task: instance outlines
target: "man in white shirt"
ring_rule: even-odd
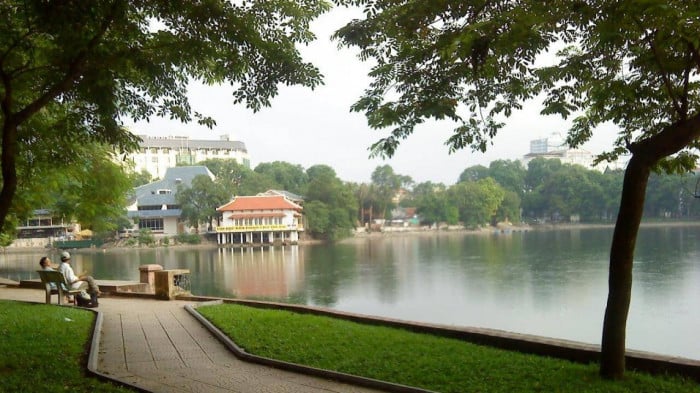
[[[61,254],[61,263],[57,271],[61,272],[72,289],[83,289],[87,291],[92,299],[93,303],[97,304],[97,296],[101,293],[97,284],[92,276],[86,275],[77,276],[74,272],[70,264],[71,257],[69,253],[64,250]]]

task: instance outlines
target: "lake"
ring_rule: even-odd
[[[74,270],[89,270],[98,279],[139,281],[139,265],[155,263],[171,268],[189,268],[192,275],[192,292],[201,295],[269,300],[327,307],[357,313],[449,325],[483,327],[599,344],[607,290],[608,257],[612,228],[543,231],[514,232],[509,234],[427,233],[356,238],[339,244],[234,249],[204,248],[110,249],[103,251],[72,251]],[[628,323],[627,348],[700,359],[700,342],[696,339],[700,328],[700,226],[670,226],[666,227],[643,227],[640,232],[635,259],[632,303]],[[41,251],[13,252],[0,255],[0,276],[15,280],[35,278]],[[59,253],[53,249],[48,254],[57,262]]]

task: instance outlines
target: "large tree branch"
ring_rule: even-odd
[[[677,153],[684,148],[700,137],[700,114],[695,114],[693,117],[680,120],[669,125],[657,134],[637,142],[631,143],[628,147],[631,153],[647,163],[653,165],[659,160]]]
[[[112,4],[109,14],[107,14],[94,35],[90,39],[82,50],[80,50],[68,65],[64,77],[46,89],[43,94],[27,105],[16,114],[17,124],[20,124],[49,103],[52,100],[62,93],[70,89],[72,85],[81,74],[84,66],[91,53],[99,44],[113,22],[120,7],[121,1],[115,0]]]

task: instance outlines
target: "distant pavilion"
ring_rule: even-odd
[[[296,244],[299,239],[299,232],[304,230],[301,220],[301,206],[280,195],[261,195],[257,196],[237,196],[230,202],[216,209],[223,214],[221,225],[216,227],[218,245],[284,244]]]

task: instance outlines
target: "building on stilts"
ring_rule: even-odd
[[[285,244],[298,244],[299,235],[304,229],[302,222],[302,206],[280,195],[260,195],[258,196],[238,196],[228,203],[218,208],[217,211],[222,213],[221,225],[216,227],[217,244],[221,246],[237,246]]]

